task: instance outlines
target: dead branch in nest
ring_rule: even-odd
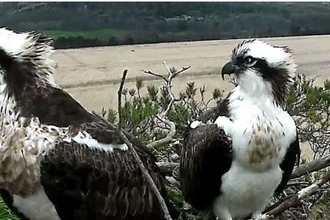
[[[286,210],[298,204],[301,200],[314,193],[318,191],[323,185],[329,181],[330,181],[330,172],[327,172],[322,178],[311,185],[302,189],[295,195],[285,200],[277,206],[265,214],[265,219],[269,218],[271,216],[277,216],[284,212]]]
[[[167,176],[171,176],[174,169],[178,167],[179,165],[179,163],[173,162],[158,162],[156,163],[159,168],[160,168],[160,172],[164,175]]]
[[[164,122],[168,124],[170,126],[170,130],[167,135],[167,136],[161,139],[155,141],[148,144],[147,145],[148,148],[152,148],[155,149],[160,147],[172,141],[174,136],[176,133],[176,127],[174,123],[172,121],[168,120],[164,120]]]
[[[126,68],[123,73],[120,85],[117,93],[118,95],[118,116],[119,120],[118,124],[119,128],[122,128],[122,121],[121,106],[121,102],[122,92],[124,84],[127,74],[128,70]]]
[[[132,144],[124,133],[121,129],[121,126],[118,130],[117,128],[113,126],[113,127],[118,133],[120,137],[129,148],[132,152],[132,154],[134,158],[137,162],[139,166],[151,189],[154,193],[156,196],[158,200],[164,215],[165,220],[172,220],[165,202],[152,178],[149,174],[149,173],[145,167],[139,156],[135,150]],[[127,74],[127,70],[124,70],[120,86],[118,92],[118,101],[121,100],[122,91]],[[120,101],[118,105],[118,110],[120,113],[121,105],[121,101]]]
[[[135,160],[138,162],[139,166],[149,185],[152,190],[155,194],[162,209],[164,216],[165,219],[168,220],[172,220],[171,215],[170,217],[169,211],[166,205],[165,201],[161,195],[151,176],[149,174],[143,163],[135,150],[132,144],[128,139],[124,133],[120,130],[119,131],[119,135],[124,142],[129,148],[132,152]]]
[[[142,70],[143,72],[156,77],[160,78],[164,80],[166,84],[166,88],[171,99],[169,104],[165,110],[157,115],[157,118],[160,118],[161,121],[167,124],[170,128],[170,130],[167,135],[163,138],[150,143],[146,146],[149,148],[153,148],[155,149],[166,144],[172,142],[173,138],[176,133],[176,127],[174,123],[167,118],[168,113],[173,106],[176,100],[177,101],[178,101],[172,91],[173,81],[179,74],[189,69],[190,67],[191,66],[183,67],[179,70],[172,69],[167,65],[165,61],[163,63],[165,67],[167,70],[167,78],[163,75],[158,74],[153,72],[149,70],[149,71]]]
[[[327,156],[317,159],[305,164],[300,165],[300,166],[295,168],[292,173],[291,178],[292,179],[300,177],[309,173],[315,172],[330,166],[330,155],[327,155]],[[175,167],[179,166],[179,163],[169,162],[163,162],[159,164],[161,171],[167,171],[164,173],[167,173],[171,172],[170,169],[175,169]]]
[[[327,155],[327,156],[317,159],[314,160],[308,163],[304,164],[301,165],[294,170],[291,176],[291,179],[296,178],[297,178],[306,174],[314,172],[330,166],[330,155]]]

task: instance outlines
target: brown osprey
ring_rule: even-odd
[[[18,33],[5,29],[0,29],[0,182],[1,194],[7,204],[23,219],[40,220],[85,220],[103,219],[148,220],[163,219],[163,214],[157,199],[144,178],[137,163],[133,158],[132,153],[111,124],[99,117],[87,111],[67,93],[60,88],[53,80],[54,62],[49,58],[53,51],[50,39],[36,32]],[[127,134],[134,147],[169,206],[162,177],[155,163],[156,160],[139,140]]]
[[[252,219],[258,219],[273,194],[281,192],[287,183],[300,152],[297,132],[294,121],[284,108],[289,87],[293,81],[296,66],[294,63],[289,49],[285,47],[276,47],[259,40],[249,40],[241,43],[233,50],[231,60],[222,68],[222,74],[235,74],[237,78],[237,85],[230,93],[226,99],[215,108],[207,112],[196,121],[191,124],[184,141],[180,165],[180,180],[185,200],[198,210],[211,211],[221,220],[231,220],[235,218],[242,218],[252,215]]]

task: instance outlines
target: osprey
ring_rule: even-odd
[[[284,110],[289,88],[292,83],[296,68],[289,48],[273,46],[259,40],[247,40],[239,44],[232,52],[231,60],[222,69],[222,78],[227,74],[235,74],[237,79],[237,85],[229,94],[226,99],[216,107],[203,114],[198,120],[191,123],[184,140],[180,164],[180,179],[183,193],[185,200],[198,210],[211,211],[221,220],[231,220],[235,218],[244,218],[251,215],[253,219],[259,219],[273,193],[280,193],[286,185],[292,172],[296,159],[299,159],[300,151],[296,127],[292,117]]]
[[[3,27],[0,32],[0,181],[1,195],[10,208],[23,219],[40,220],[49,220],[120,219],[131,220],[164,219],[158,200],[146,181],[138,165],[128,147],[119,136],[116,128],[101,117],[87,111],[67,93],[60,88],[53,80],[54,61],[49,58],[53,51],[50,39],[36,32],[16,33]],[[128,137],[167,203],[171,205],[167,199],[162,177],[155,163],[155,158],[139,140],[127,133]]]

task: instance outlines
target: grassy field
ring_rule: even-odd
[[[103,39],[107,40],[110,36],[115,37],[119,37],[124,35],[128,33],[130,33],[130,31],[120,29],[112,28],[107,28],[103,29],[89,30],[75,31],[55,30],[43,30],[44,33],[55,39],[59,38],[60,37],[67,37],[82,36],[86,38],[92,38]]]

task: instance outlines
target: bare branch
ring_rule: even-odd
[[[176,128],[175,124],[171,121],[163,119],[164,121],[170,125],[170,130],[166,137],[163,138],[150,143],[146,146],[149,148],[157,148],[162,146],[172,141],[174,136],[176,133]]]
[[[164,218],[167,220],[172,220],[167,207],[165,201],[161,195],[151,176],[149,174],[143,163],[135,150],[132,144],[128,139],[124,133],[120,130],[119,131],[119,135],[122,139],[126,145],[128,145],[133,154],[134,158],[138,163],[140,168],[148,183],[152,190],[155,194],[158,200],[164,214]]]
[[[167,78],[162,75],[158,74],[155,73],[150,71],[151,70],[148,71],[144,70],[140,70],[147,74],[158,77],[159,78],[161,78],[167,82],[168,81]]]
[[[169,67],[166,62],[167,61],[163,61],[163,63],[167,70],[169,78],[172,73],[171,69]]]
[[[172,91],[172,83],[174,78],[180,73],[184,72],[184,71],[189,69],[190,67],[191,66],[186,67],[182,67],[182,69],[178,71],[172,72],[168,66],[167,65],[165,61],[164,60],[164,64],[168,70],[169,77],[167,81],[166,80],[167,84],[166,86],[168,91],[171,98],[171,100],[167,108],[164,112],[163,115],[166,117],[169,111],[172,107],[175,101],[178,101],[178,99],[176,99]]]
[[[291,197],[284,201],[276,207],[266,213],[265,216],[277,216],[284,212],[286,210],[298,204],[301,200],[314,193],[318,191],[326,182],[330,181],[330,172],[327,172],[322,178],[311,185],[307,187],[302,189],[295,195]]]
[[[159,168],[160,168],[160,172],[164,175],[168,176],[172,175],[173,170],[179,166],[179,163],[173,162],[158,162],[156,163]]]
[[[320,170],[329,166],[330,166],[330,155],[323,157],[312,161],[308,163],[304,164],[301,165],[294,170],[291,176],[291,179],[299,177],[312,172]]]
[[[308,163],[300,165],[299,167],[295,168],[293,172],[292,171],[291,179],[297,178],[312,172],[318,171],[325,168],[330,166],[330,155],[323,157],[312,161]],[[159,166],[162,173],[164,170],[164,174],[171,172],[180,164],[177,163],[167,162],[163,162],[159,164]]]
[[[120,85],[117,93],[118,95],[118,112],[119,122],[118,124],[119,128],[122,128],[122,119],[121,106],[121,102],[122,92],[124,84],[127,74],[128,70],[126,68],[123,73]]]
[[[173,79],[181,73],[189,69],[190,67],[191,66],[186,67],[182,67],[181,70],[177,71],[175,69],[171,69],[167,64],[165,61],[163,63],[166,69],[168,74],[168,78],[166,78],[162,75],[154,73],[151,71],[144,71],[145,73],[164,79],[166,88],[171,99],[170,102],[167,107],[164,111],[159,113],[157,116],[159,119],[170,126],[170,128],[169,132],[166,137],[148,144],[147,146],[152,148],[156,148],[160,146],[162,146],[172,141],[174,136],[176,133],[176,127],[174,123],[172,121],[168,120],[168,113],[173,106],[174,103],[180,99],[176,99],[176,98],[172,91],[172,86]]]
[[[173,78],[174,78],[179,74],[189,69],[191,66],[186,66],[188,67],[182,67],[182,69],[177,71],[173,74]]]
[[[117,128],[113,125],[109,123],[103,117],[98,114],[94,112],[92,112],[93,114],[99,118],[107,123],[114,129],[118,132],[119,136],[132,152],[132,154],[134,158],[137,162],[140,168],[150,187],[156,196],[162,209],[164,216],[165,220],[172,220],[165,202],[152,178],[149,174],[148,170],[145,167],[139,156],[135,150],[132,143],[129,140],[122,130]]]

